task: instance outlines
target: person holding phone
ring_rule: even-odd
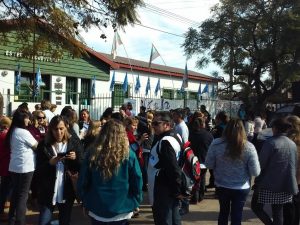
[[[71,213],[76,194],[73,187],[72,178],[73,175],[79,173],[81,157],[82,146],[77,144],[69,133],[67,128],[68,126],[67,121],[61,116],[56,116],[51,119],[45,139],[39,143],[37,150],[37,161],[36,170],[39,183],[38,200],[40,207],[39,225],[47,225],[51,222],[53,210],[57,206],[59,213],[59,225],[69,225],[70,223]]]

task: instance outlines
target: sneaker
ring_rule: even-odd
[[[139,211],[134,211],[132,217],[133,218],[138,218],[139,216]]]

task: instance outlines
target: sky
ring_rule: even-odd
[[[155,63],[185,69],[186,57],[181,46],[184,41],[183,35],[191,26],[195,28],[203,21],[211,16],[210,11],[211,7],[218,3],[218,0],[145,0],[146,7],[138,8],[138,13],[141,25],[127,26],[124,30],[119,30],[118,32],[123,44],[118,47],[117,52],[118,56],[126,57],[149,62],[150,55],[152,44],[154,45],[161,56],[152,61]],[[107,53],[111,53],[112,44],[114,33],[112,27],[103,31],[107,37],[106,41],[99,37],[103,32],[95,28],[91,28],[88,33],[80,32],[87,45],[96,51]],[[219,71],[219,76],[222,70],[212,63],[206,68],[199,69],[195,67],[196,57],[193,57],[187,61],[188,69],[207,75],[212,75],[212,71]],[[155,29],[145,28],[150,27]]]

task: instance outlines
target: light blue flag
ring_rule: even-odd
[[[158,93],[161,89],[160,84],[160,79],[159,77],[155,90],[155,95],[156,97]]]
[[[128,82],[127,71],[125,77],[122,87],[124,93],[127,92],[128,88]]]
[[[182,85],[180,91],[182,93],[184,93],[185,88],[189,87],[188,86],[188,73],[187,64],[186,62],[185,68],[185,72],[183,78]]]
[[[148,76],[148,79],[146,87],[146,95],[147,97],[149,90],[150,92],[151,87],[150,86],[150,79]]]
[[[115,72],[114,70],[113,74],[110,86],[110,91],[114,91],[115,79]]]
[[[214,98],[215,96],[215,85],[212,85],[211,97]]]
[[[95,97],[96,93],[96,86],[95,88],[96,82],[96,78],[94,74],[93,78],[92,83],[91,93],[92,91],[91,95],[92,93],[92,97]]]
[[[209,92],[209,88],[207,83],[202,92],[202,94],[207,93]]]
[[[198,90],[198,94],[200,97],[201,93],[201,82],[200,82]]]
[[[138,93],[141,86],[139,76],[139,74],[136,80],[135,91],[135,93]]]
[[[16,84],[16,92],[19,93],[21,84],[21,67],[19,63],[17,69],[16,81],[15,86]]]
[[[35,97],[39,96],[40,92],[40,86],[42,81],[40,68],[38,65],[38,67],[35,79],[34,85],[33,96]]]
[[[184,81],[183,80],[182,85],[180,89],[180,93],[184,93],[185,89],[184,85]]]

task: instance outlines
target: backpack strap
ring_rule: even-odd
[[[157,145],[156,150],[157,154],[160,155],[161,143],[164,140],[168,141],[172,147],[174,149],[177,160],[179,160],[181,156],[183,147],[180,135],[175,133],[171,133],[171,135],[164,136],[159,142]]]

